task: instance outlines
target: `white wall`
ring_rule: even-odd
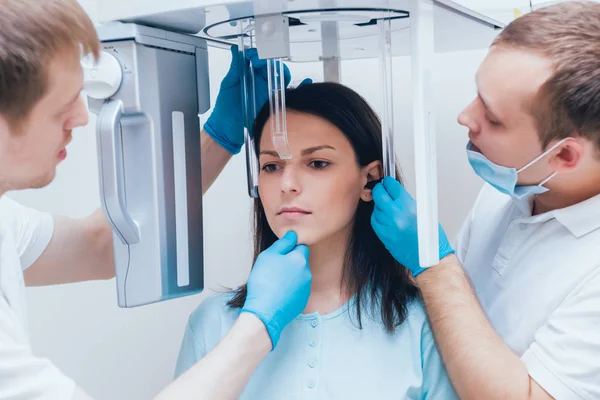
[[[115,281],[110,281],[28,289],[28,296],[33,345],[36,353],[48,357],[97,399],[128,400],[149,399],[171,380],[175,361],[185,323],[189,314],[203,298],[205,294],[134,309],[119,309],[116,304]],[[456,124],[456,115],[474,96],[474,72],[485,54],[484,50],[465,53],[439,55],[437,60],[436,81],[440,218],[450,238],[455,235],[481,184],[471,171],[465,156],[466,130]],[[242,153],[232,161],[204,198],[205,219],[206,281],[209,288],[229,287],[243,282],[250,267],[250,202],[246,194],[244,157]],[[8,194],[22,203],[42,210],[74,217],[83,217],[99,207],[96,155],[94,132],[95,117],[91,115],[89,126],[76,130],[66,161],[59,166],[56,180],[44,189]],[[394,92],[396,148],[410,190],[414,193],[413,150],[410,95],[410,60],[405,58],[394,60]],[[357,90],[378,109],[380,104],[377,82],[377,64],[374,60],[343,62],[343,82]],[[229,65],[229,51],[210,49],[211,96],[214,103],[219,83]],[[295,81],[311,75],[317,81],[323,76],[317,64],[290,65]],[[93,0],[83,2],[90,14],[95,16],[97,2]],[[225,196],[225,190],[233,191],[233,195]]]
[[[515,17],[515,10],[518,10],[523,13],[530,11],[530,0],[453,0],[457,3],[472,10],[506,24],[512,21]]]

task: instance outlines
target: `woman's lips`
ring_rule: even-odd
[[[293,207],[284,207],[286,208],[282,208],[278,213],[278,216],[281,216],[285,218],[293,219],[297,219],[310,215],[311,213],[305,210],[299,208]]]

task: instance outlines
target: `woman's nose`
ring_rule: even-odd
[[[281,189],[283,193],[297,193],[301,192],[301,180],[299,168],[293,165],[286,165],[284,168],[281,181]]]

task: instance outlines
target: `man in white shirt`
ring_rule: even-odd
[[[440,227],[440,264],[425,269],[419,264],[415,207],[414,201],[399,183],[389,178],[374,188],[375,211],[373,217],[373,227],[394,257],[411,271],[421,290],[439,348],[454,386],[461,399],[600,399],[600,4],[593,2],[565,2],[529,13],[512,22],[499,35],[477,73],[478,96],[459,116],[459,122],[469,129],[468,158],[475,172],[487,182],[459,234],[455,253]]]
[[[66,156],[66,147],[71,139],[72,130],[88,123],[88,112],[81,97],[83,77],[80,62],[81,52],[99,57],[100,45],[93,24],[75,0],[0,0],[0,399],[34,399],[53,400],[90,399],[87,395],[49,361],[32,354],[26,320],[25,285],[47,285],[115,277],[111,229],[100,210],[81,220],[52,216],[20,205],[3,195],[8,191],[43,187],[53,180],[57,166]],[[243,387],[258,364],[272,349],[279,332],[305,308],[310,292],[311,275],[308,266],[308,248],[296,245],[296,234],[289,233],[261,255],[254,266],[248,284],[249,297],[234,327],[214,351],[161,393],[159,399],[233,398]],[[220,145],[232,137],[236,143],[243,141],[242,126],[234,132],[221,122],[231,116],[224,113],[221,119],[213,119],[212,134],[202,131],[203,181],[206,190],[233,154]],[[228,85],[241,104],[240,89],[235,87],[236,66],[232,65]]]

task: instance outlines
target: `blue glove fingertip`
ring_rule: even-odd
[[[281,239],[282,240],[287,240],[295,242],[293,243],[297,242],[297,235],[295,231],[291,230],[289,231],[287,231]]]
[[[267,63],[267,59],[261,59],[258,54],[258,52],[256,48],[250,48],[246,50],[245,55],[246,59],[252,63],[252,67],[256,69],[266,67]]]
[[[231,54],[232,59],[231,60],[229,69],[227,73],[223,79],[220,85],[220,90],[226,89],[238,83],[239,81],[239,69],[238,65],[239,61],[238,49],[235,45],[230,48]]]
[[[400,183],[397,180],[390,176],[384,176],[383,180],[384,186],[387,182],[387,184]]]
[[[390,197],[394,200],[399,199],[402,194],[402,192],[404,189],[400,183],[395,179],[389,176],[386,176],[383,181],[383,184]]]
[[[393,202],[393,198],[389,194],[385,187],[384,188],[383,183],[379,183],[372,189],[372,197],[376,207],[379,207],[383,209],[388,209]]]
[[[288,253],[292,251],[296,247],[297,239],[297,234],[293,231],[289,231],[270,247],[276,252],[283,255]]]
[[[372,190],[372,197],[374,202],[377,203],[377,202],[384,194],[385,190],[382,183],[380,182],[375,185]]]

